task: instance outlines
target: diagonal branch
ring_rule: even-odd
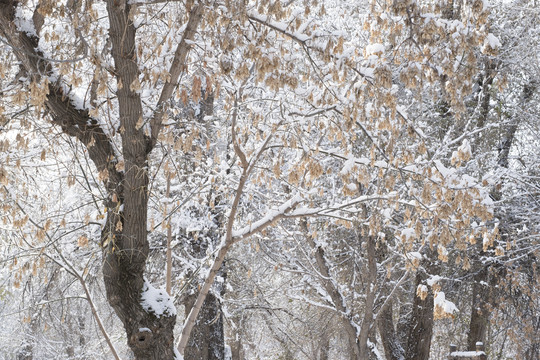
[[[151,137],[149,150],[155,146],[160,131],[162,126],[163,117],[166,110],[165,103],[172,95],[178,84],[180,76],[186,67],[186,59],[190,49],[192,41],[202,18],[203,10],[203,4],[199,4],[192,7],[190,13],[188,22],[185,29],[181,40],[176,49],[173,61],[169,70],[169,77],[163,88],[156,106],[156,110],[153,115],[150,123],[151,127]]]
[[[108,180],[106,186],[108,190],[120,192],[118,188],[121,180],[121,175],[115,168],[116,162],[112,145],[108,137],[95,119],[91,118],[87,110],[76,107],[60,85],[60,80],[54,83],[48,83],[48,77],[55,77],[52,65],[39,49],[39,39],[37,35],[19,31],[14,23],[15,17],[15,12],[18,2],[7,0],[0,0],[0,33],[12,46],[13,52],[27,73],[36,81],[43,81],[46,85],[48,94],[44,103],[52,119],[53,123],[61,127],[64,133],[76,138],[84,144],[98,171],[108,173]],[[34,15],[34,21],[38,21],[36,28],[40,28],[40,19]]]
[[[275,223],[280,219],[289,217],[287,214],[299,204],[303,199],[299,196],[295,196],[288,201],[281,205],[278,209],[269,211],[264,217],[252,224],[232,233],[231,242],[235,243],[241,240],[249,237],[257,233],[261,232],[269,226]],[[307,215],[301,215],[298,217],[303,217]]]

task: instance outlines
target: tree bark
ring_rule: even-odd
[[[129,345],[137,359],[172,359],[174,355],[173,336],[176,314],[155,314],[151,311],[146,311],[141,304],[141,297],[144,281],[143,275],[149,251],[149,244],[147,238],[147,219],[148,195],[147,140],[140,122],[142,118],[142,105],[140,96],[132,84],[138,82],[139,73],[135,42],[135,27],[129,16],[131,7],[129,2],[106,1],[110,24],[109,31],[117,80],[119,84],[117,94],[119,110],[120,126],[123,130],[122,139],[125,171],[122,178],[123,191],[117,202],[111,200],[114,205],[108,215],[108,221],[102,235],[102,241],[108,245],[104,252],[103,272],[108,301],[124,325]]]
[[[404,355],[404,351],[401,345],[398,337],[395,330],[393,320],[393,304],[391,301],[386,308],[382,310],[382,312],[377,322],[378,327],[385,354],[387,360],[399,360],[403,359]]]
[[[467,349],[472,351],[475,350],[476,344],[477,342],[481,342],[485,344],[485,337],[489,318],[487,305],[489,296],[489,290],[486,282],[488,275],[488,269],[482,268],[475,274],[474,278],[471,309],[471,314],[467,339]]]
[[[318,352],[319,356],[319,360],[329,360],[330,344],[330,333],[329,335],[327,331],[324,331],[320,340],[320,342]]]
[[[129,19],[130,5],[127,1],[107,1],[110,25],[109,30],[115,67],[115,74],[119,85],[117,95],[121,130],[124,172],[117,171],[118,161],[111,140],[103,131],[96,120],[91,118],[87,110],[77,109],[59,84],[49,83],[45,105],[54,123],[60,126],[65,133],[78,139],[83,143],[102,178],[109,196],[106,202],[107,218],[101,237],[103,248],[103,272],[108,301],[124,325],[129,345],[137,359],[172,359],[174,355],[173,330],[176,318],[175,314],[157,314],[145,310],[141,304],[141,297],[144,281],[143,275],[149,248],[147,237],[148,178],[147,157],[149,150],[149,141],[138,124],[142,116],[142,107],[140,97],[131,85],[139,76],[135,46],[135,28]],[[37,35],[19,31],[14,23],[17,1],[1,0],[0,5],[0,29],[2,34],[12,46],[15,54],[33,81],[40,81],[43,76],[52,75],[52,67],[38,47],[39,39]]]
[[[192,332],[186,349],[184,355],[184,360],[196,360],[200,359],[217,360],[222,360],[225,358],[224,337],[223,316],[221,310],[221,304],[217,297],[210,292],[204,302]],[[186,317],[192,308],[195,301],[196,295],[191,295],[186,302]]]
[[[358,339],[357,329],[353,326],[352,321],[347,314],[348,312],[345,306],[345,300],[332,281],[329,267],[326,260],[324,251],[322,247],[317,245],[311,236],[307,231],[307,223],[303,220],[302,226],[306,235],[306,239],[311,248],[314,250],[315,262],[315,266],[320,275],[320,280],[325,290],[330,297],[336,310],[340,317],[340,321],[347,335],[347,337],[352,354],[351,358],[356,359],[362,359]],[[366,337],[366,348],[365,350],[367,355],[367,334]]]
[[[405,351],[405,360],[429,360],[429,356],[432,336],[433,326],[434,296],[430,290],[427,296],[423,301],[419,296],[414,295],[413,305],[408,334],[408,338]],[[415,289],[425,281],[425,275],[419,270],[416,276]]]
[[[370,358],[371,351],[368,346],[368,341],[371,329],[374,323],[374,313],[373,311],[375,303],[375,292],[377,281],[376,252],[375,251],[375,238],[371,236],[368,236],[363,239],[365,243],[367,263],[366,270],[367,283],[366,290],[366,300],[364,314],[358,337],[359,357],[362,359],[366,359]]]

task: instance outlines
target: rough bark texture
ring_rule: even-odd
[[[242,360],[245,358],[242,344],[241,340],[237,340],[239,341],[234,341],[231,345],[231,360]]]
[[[147,237],[147,216],[148,188],[147,157],[149,150],[149,140],[137,124],[143,112],[140,97],[130,86],[139,74],[135,49],[135,29],[129,18],[130,5],[125,1],[107,1],[107,7],[110,23],[109,36],[112,43],[112,53],[115,63],[115,73],[118,82],[123,84],[117,91],[125,169],[123,173],[116,169],[117,161],[111,141],[103,131],[96,120],[90,117],[88,111],[75,108],[69,97],[59,84],[49,83],[45,105],[54,123],[60,126],[65,133],[76,138],[86,146],[89,155],[103,179],[109,198],[106,202],[107,212],[107,221],[102,233],[104,281],[109,302],[124,325],[130,347],[133,351],[136,359],[173,359],[173,331],[175,316],[157,316],[151,312],[145,311],[141,304],[141,293],[144,281],[143,275],[149,248]],[[17,1],[0,1],[0,33],[11,45],[24,70],[33,81],[40,82],[42,76],[51,74],[52,66],[38,49],[39,37],[18,30],[13,23]],[[33,21],[41,21],[38,15]],[[151,332],[140,330],[147,327]]]
[[[488,269],[482,268],[475,274],[474,278],[470,320],[467,341],[467,350],[475,350],[477,341],[485,344],[485,338],[487,327],[489,320],[488,300],[490,296],[488,286],[486,281],[488,277]]]
[[[405,360],[428,360],[429,356],[433,329],[433,321],[434,299],[431,290],[423,301],[419,296],[414,296],[413,306],[405,352]],[[425,281],[425,276],[420,270],[416,276],[416,287]]]
[[[112,55],[114,59],[117,82],[122,84],[117,91],[120,125],[123,129],[122,140],[125,170],[122,181],[122,193],[118,202],[108,216],[108,222],[103,234],[103,241],[108,243],[104,255],[103,273],[108,300],[123,324],[128,338],[128,344],[138,359],[173,359],[173,330],[175,323],[175,316],[157,316],[150,311],[146,311],[141,304],[141,296],[144,280],[143,275],[149,248],[147,233],[148,184],[147,153],[148,140],[144,134],[142,126],[138,125],[142,116],[142,106],[140,97],[131,85],[138,80],[139,72],[137,62],[135,39],[135,27],[129,18],[130,6],[127,2],[106,1],[110,25],[109,34],[112,44]],[[151,332],[141,331],[140,328],[149,328]]]
[[[362,359],[368,359],[371,355],[371,351],[368,346],[368,341],[371,329],[373,325],[374,313],[373,311],[375,303],[375,291],[377,280],[377,269],[376,262],[375,241],[375,237],[368,236],[363,239],[367,254],[366,255],[367,259],[366,270],[366,300],[364,314],[358,337],[359,357]]]
[[[195,360],[199,359],[218,360],[223,360],[225,356],[224,339],[223,316],[221,310],[221,305],[218,299],[210,292],[206,298],[193,329],[186,349],[184,355],[184,360]],[[195,295],[188,298],[186,306],[186,316],[188,315],[195,301]]]
[[[318,352],[319,357],[319,360],[329,360],[330,344],[330,335],[325,331],[324,331],[320,340]]]
[[[404,352],[399,340],[394,327],[393,318],[393,305],[391,301],[390,303],[382,312],[377,322],[377,324],[385,354],[387,360],[398,360],[403,359],[404,354],[402,353]]]

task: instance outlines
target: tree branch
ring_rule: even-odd
[[[153,148],[157,142],[157,139],[162,126],[163,117],[165,113],[165,102],[170,99],[178,84],[179,77],[186,68],[186,59],[191,47],[191,43],[198,28],[200,22],[202,18],[203,10],[203,4],[197,4],[191,8],[188,22],[185,29],[181,40],[176,49],[173,61],[169,70],[169,77],[163,88],[154,113],[150,122],[151,130],[151,136],[149,150]]]
[[[116,161],[113,148],[110,140],[96,120],[90,117],[87,110],[76,108],[68,95],[64,91],[58,82],[49,84],[47,76],[54,76],[52,64],[47,60],[39,49],[39,38],[35,35],[29,34],[18,30],[13,22],[15,18],[15,9],[18,3],[14,1],[4,0],[0,2],[0,32],[8,41],[11,45],[15,55],[29,75],[36,81],[41,80],[48,84],[48,94],[44,104],[49,111],[53,123],[61,127],[64,133],[76,138],[84,144],[88,151],[90,156],[99,172],[107,171],[108,179],[104,181],[108,190],[120,192],[119,188],[121,180],[121,174],[115,169]],[[35,21],[40,17],[34,17]]]

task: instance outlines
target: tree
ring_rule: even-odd
[[[63,132],[84,144],[102,180],[108,195],[106,201],[107,219],[101,235],[101,245],[103,249],[103,273],[108,300],[122,322],[128,337],[128,342],[137,359],[173,358],[173,329],[175,324],[176,310],[168,298],[164,298],[144,281],[143,275],[149,248],[147,236],[148,178],[148,155],[156,145],[163,120],[165,101],[170,98],[176,86],[189,49],[189,42],[193,37],[201,17],[202,5],[189,9],[190,19],[176,50],[173,63],[169,70],[169,77],[163,86],[151,120],[151,131],[145,132],[143,108],[140,91],[138,56],[136,44],[136,28],[132,18],[137,6],[126,3],[108,2],[106,8],[109,22],[108,35],[109,43],[105,43],[105,51],[109,51],[115,64],[108,68],[100,63],[104,60],[96,48],[88,49],[88,44],[80,32],[78,11],[81,3],[74,3],[67,7],[57,8],[49,4],[39,4],[33,11],[32,23],[26,23],[20,13],[22,5],[15,1],[1,2],[2,34],[7,40],[35,92],[32,102],[48,111],[51,121],[62,128]],[[53,60],[39,46],[41,31],[46,24],[47,16],[54,18],[68,18],[72,20],[73,30],[85,52],[91,51],[95,67],[92,82],[90,100],[91,110],[83,104],[76,104],[64,86],[65,74],[55,69]],[[106,132],[97,118],[100,114],[97,102],[98,93],[106,91],[107,71],[110,71],[117,83],[116,93],[118,130],[121,144],[115,144],[113,135]],[[87,2],[87,12],[81,20],[90,22],[97,19],[98,11]],[[78,49],[68,49],[67,57],[73,59]],[[117,145],[122,147],[121,154],[114,149]],[[146,306],[141,303],[142,292],[146,301]],[[76,64],[70,60],[59,64]],[[157,301],[163,301],[160,307],[156,307]]]
[[[65,3],[0,1],[0,32],[9,51],[3,64],[4,74],[13,84],[10,102],[15,109],[27,104],[36,119],[25,118],[21,123],[43,124],[47,120],[62,130],[62,139],[84,146],[82,152],[92,161],[100,180],[88,186],[104,193],[93,221],[103,223],[99,230],[103,277],[108,301],[123,324],[129,346],[137,359],[173,358],[176,307],[168,293],[153,287],[147,279],[156,271],[161,246],[154,246],[167,237],[183,247],[185,256],[176,262],[190,293],[181,300],[188,312],[177,347],[181,356],[199,356],[189,346],[191,333],[205,334],[204,321],[197,322],[200,312],[219,325],[222,293],[222,266],[235,244],[251,237],[264,244],[278,269],[305,275],[291,277],[307,291],[304,295],[289,294],[302,310],[315,303],[332,324],[345,332],[352,357],[363,360],[377,354],[377,326],[388,358],[426,359],[429,355],[434,315],[445,302],[444,293],[434,280],[453,245],[463,251],[468,240],[484,232],[488,238],[495,237],[487,222],[493,213],[482,178],[469,176],[470,142],[457,131],[465,125],[466,96],[473,88],[479,47],[489,53],[497,46],[486,30],[488,10],[482,1],[440,7],[438,2],[372,2],[366,16],[343,17],[344,13],[360,14],[364,9],[352,3],[256,1],[249,2],[213,1],[160,2],[106,1],[105,5],[88,1],[69,1]],[[278,329],[266,310],[258,314],[282,345],[288,340]],[[393,324],[394,311],[410,310],[413,315],[401,330]],[[206,113],[201,107],[211,97],[216,111]],[[153,228],[156,224],[171,232],[170,237]],[[283,346],[284,354],[293,356],[293,347]],[[194,337],[190,344],[200,345],[202,337]],[[321,352],[330,353],[330,339]],[[280,220],[281,229],[270,228]],[[408,343],[400,340],[407,333]]]

